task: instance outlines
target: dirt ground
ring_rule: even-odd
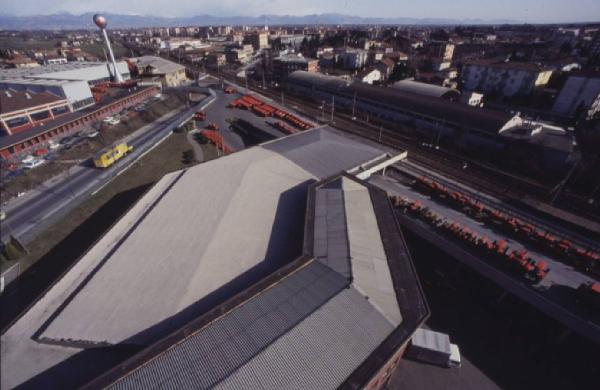
[[[57,152],[57,157],[34,169],[28,171],[12,180],[0,185],[0,201],[4,202],[13,197],[20,192],[25,192],[41,184],[45,181],[57,175],[82,161],[87,159],[105,147],[130,134],[145,125],[152,122],[163,115],[176,108],[181,106],[184,102],[178,97],[170,95],[164,100],[155,102],[149,105],[147,110],[130,118],[127,123],[123,123],[101,130],[99,136],[87,140],[68,149],[62,149]]]

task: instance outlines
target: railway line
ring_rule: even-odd
[[[245,85],[248,89],[266,96],[276,101],[285,100],[285,105],[290,106],[318,123],[328,123],[340,128],[347,132],[376,141],[388,146],[409,151],[410,159],[427,168],[473,187],[478,188],[503,201],[514,204],[559,222],[561,221],[577,231],[590,234],[600,240],[600,232],[588,228],[584,224],[563,220],[537,208],[532,203],[549,203],[567,212],[579,215],[585,215],[588,220],[600,223],[600,206],[590,204],[582,196],[563,191],[554,199],[552,187],[521,176],[502,171],[480,161],[476,161],[465,156],[455,154],[450,151],[431,147],[425,147],[420,140],[406,133],[411,131],[407,128],[391,130],[382,125],[370,123],[368,117],[363,121],[344,111],[334,109],[333,116],[325,112],[327,103],[320,105],[316,102],[295,96],[285,95],[280,91],[264,88],[256,81],[247,79]],[[205,72],[211,76],[237,84],[236,71],[218,68],[217,73],[200,67],[186,64],[189,74],[196,76]],[[144,48],[126,46],[140,53],[144,53]],[[531,199],[531,203],[524,203],[523,199]],[[332,120],[325,120],[328,115]]]
[[[269,97],[276,101],[283,99],[286,105],[300,111],[316,122],[333,124],[347,132],[376,141],[388,146],[409,151],[410,159],[427,168],[461,182],[480,189],[506,202],[525,206],[531,211],[535,211],[531,206],[522,204],[522,199],[530,199],[541,202],[549,202],[552,197],[553,188],[527,178],[502,171],[483,163],[464,156],[460,156],[446,150],[423,146],[421,140],[396,130],[389,130],[382,125],[378,125],[353,118],[352,114],[339,110],[334,110],[333,123],[325,118],[331,114],[325,111],[331,107],[318,106],[318,103],[295,96],[283,95],[278,91],[260,87],[259,83],[251,80],[247,84],[248,89]],[[554,204],[566,211],[582,215],[596,222],[600,222],[600,214],[598,207],[588,204],[583,197],[565,192],[563,192],[555,200]],[[221,72],[214,77],[220,77],[233,83],[237,83],[235,75]],[[578,230],[585,231],[581,226],[571,225]],[[600,237],[596,232],[588,231],[596,236]]]
[[[405,163],[401,162],[391,167],[392,173],[387,175],[393,178],[397,175],[394,171],[398,170],[409,174],[415,178],[420,176],[442,185],[452,191],[463,194],[485,206],[498,211],[505,215],[519,220],[525,223],[543,230],[549,232],[558,237],[579,246],[593,251],[597,253],[600,252],[600,243],[583,236],[561,226],[535,216],[522,210],[518,210],[508,205],[494,200],[489,197],[483,195],[440,177],[432,174],[426,170],[414,164]]]

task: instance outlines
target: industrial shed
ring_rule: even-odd
[[[386,193],[343,172],[386,154],[380,146],[348,137],[330,128],[318,128],[271,142],[165,176],[84,255],[60,280],[2,335],[2,387],[24,386],[71,387],[83,385],[144,388],[155,387],[228,387],[293,383],[304,387],[321,381],[321,387],[354,386],[385,382],[388,367],[398,362],[407,340],[428,315],[427,306]]]

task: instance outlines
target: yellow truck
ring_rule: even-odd
[[[94,165],[99,168],[106,168],[110,166],[125,155],[133,150],[132,146],[127,145],[127,143],[121,143],[108,149],[102,151],[97,154],[94,158]]]

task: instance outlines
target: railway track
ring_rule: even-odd
[[[489,165],[449,151],[423,147],[420,140],[400,132],[391,130],[367,122],[353,120],[351,114],[338,110],[335,114],[333,123],[327,120],[328,113],[316,103],[295,96],[285,95],[284,99],[286,105],[296,109],[317,122],[327,124],[332,124],[344,131],[358,135],[381,143],[388,146],[409,151],[410,159],[428,168],[457,180],[478,188],[505,201],[520,203],[526,197],[542,202],[550,202],[552,195],[552,187],[540,183],[527,178],[502,171]],[[600,214],[597,208],[587,204],[584,198],[573,194],[563,193],[557,198],[555,203],[565,210],[584,215],[600,223]],[[280,92],[258,87],[256,82],[248,82],[248,89],[269,97],[277,102],[282,98]],[[220,72],[220,77],[237,84],[235,76]]]
[[[547,203],[552,199],[552,188],[536,181],[499,170],[489,165],[452,152],[423,146],[422,141],[408,134],[398,130],[391,130],[368,121],[356,120],[351,114],[338,109],[334,114],[334,122],[325,119],[331,114],[325,112],[325,107],[320,106],[313,101],[290,95],[282,95],[280,91],[260,87],[259,83],[250,79],[244,87],[277,101],[284,100],[283,104],[300,112],[317,123],[330,124],[342,130],[383,144],[396,149],[407,150],[411,160],[427,168],[481,190],[509,203],[522,204],[523,198],[530,198],[535,201]],[[554,201],[557,206],[567,211],[581,215],[600,223],[600,211],[597,206],[590,206],[583,197],[564,192]],[[224,69],[217,73],[208,71],[211,76],[223,79],[238,85],[236,74]],[[187,65],[191,74],[202,72],[201,68]]]

